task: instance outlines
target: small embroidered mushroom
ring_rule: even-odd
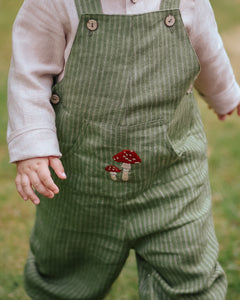
[[[112,180],[116,181],[117,179],[116,175],[121,172],[121,170],[115,166],[111,165],[108,166],[104,169],[108,172],[110,172],[111,178]]]
[[[136,164],[141,162],[141,160],[137,153],[132,150],[124,150],[113,156],[113,160],[117,162],[122,162],[123,173],[122,178],[123,181],[128,181],[128,177],[130,169],[131,169],[131,165]]]

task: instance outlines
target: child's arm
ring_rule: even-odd
[[[191,40],[199,60],[201,67],[201,71],[195,83],[195,87],[200,93],[204,99],[215,112],[218,116],[220,120],[224,120],[228,114],[231,114],[236,108],[239,116],[240,114],[240,109],[239,105],[240,101],[240,88],[234,76],[232,68],[228,57],[225,51],[221,37],[220,37],[212,8],[208,0],[203,0],[201,1],[195,1],[194,17],[192,18],[193,22],[189,27]]]
[[[13,26],[12,43],[12,59],[9,73],[8,98],[8,110],[9,114],[8,133],[8,142],[10,162],[14,162],[36,157],[61,156],[59,148],[55,125],[55,115],[54,110],[50,102],[52,92],[53,78],[62,72],[65,66],[66,32],[65,24],[69,24],[69,19],[65,20],[65,11],[60,12],[56,5],[56,1],[43,0],[39,1],[31,0],[25,0],[20,10]]]
[[[55,125],[55,114],[50,101],[53,78],[62,72],[64,68],[66,43],[70,29],[66,28],[69,23],[69,18],[63,6],[64,2],[58,7],[54,1],[43,0],[39,1],[31,0],[25,0],[19,12],[14,24],[12,38],[13,42],[12,47],[12,59],[9,73],[8,100],[9,123],[8,124],[8,144],[9,148],[10,162],[16,162],[17,168],[16,186],[19,193],[25,200],[30,199],[33,203],[38,204],[39,199],[35,192],[36,191],[45,196],[51,198],[58,192],[58,188],[53,181],[50,175],[49,167],[52,167],[59,178],[64,179],[66,178],[63,167],[59,159],[61,155],[58,144]]]
[[[53,198],[59,191],[58,187],[57,187],[52,178],[49,170],[49,166],[54,170],[57,176],[61,179],[66,179],[66,174],[65,176],[63,165],[58,157],[41,157],[39,158],[34,158],[21,161],[17,161],[17,174],[15,182],[18,191],[21,197],[26,201],[29,199],[36,205],[40,203],[39,197],[35,194],[35,190],[46,197]]]

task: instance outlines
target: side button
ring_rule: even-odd
[[[60,101],[60,99],[58,95],[54,94],[53,94],[50,99],[51,103],[54,104],[58,104]]]

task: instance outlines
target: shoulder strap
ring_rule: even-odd
[[[76,10],[77,8],[78,15],[86,14],[90,13],[91,14],[100,14],[104,13],[102,11],[101,1],[99,0],[75,0]]]
[[[161,10],[179,9],[180,7],[180,0],[161,0],[160,9]]]

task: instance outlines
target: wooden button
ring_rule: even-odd
[[[175,24],[176,20],[174,16],[172,15],[168,15],[165,19],[165,24],[167,27],[171,27]]]
[[[131,0],[132,3],[135,4],[137,3],[137,0]]]
[[[87,24],[87,28],[91,31],[95,31],[98,27],[98,24],[96,20],[92,19],[88,20]]]
[[[60,99],[58,95],[54,94],[53,94],[50,99],[51,103],[54,104],[58,104],[60,101]]]

